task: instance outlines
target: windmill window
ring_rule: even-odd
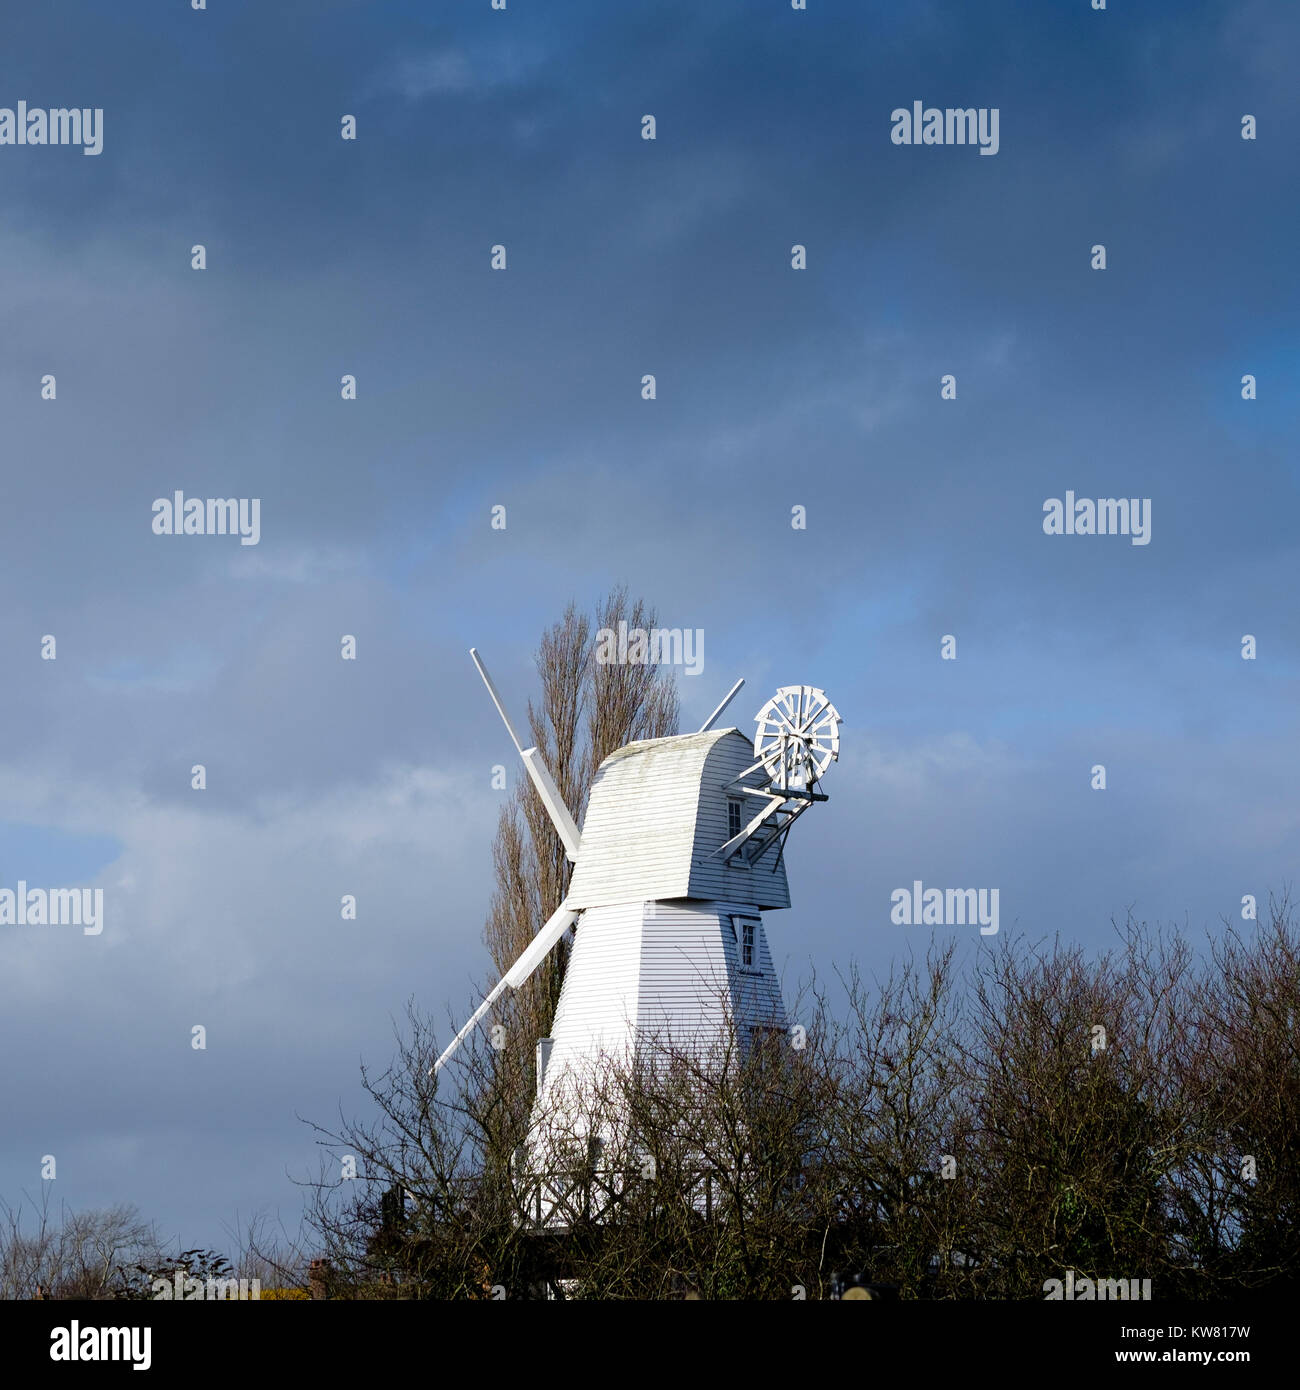
[[[760,974],[762,969],[759,957],[758,934],[759,923],[757,919],[747,919],[738,915],[730,918],[730,926],[733,939],[736,944],[738,964],[744,973]]]
[[[727,803],[728,821],[728,839],[733,838],[741,832],[742,826],[742,805],[738,799],[729,799]]]

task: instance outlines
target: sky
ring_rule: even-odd
[[[1298,834],[1297,268],[1300,9],[1284,0],[1053,0],[854,0],[579,3],[433,6],[413,0],[147,0],[122,8],[71,0],[6,15],[0,106],[102,108],[103,152],[0,143],[0,497],[0,886],[102,888],[104,929],[0,924],[0,1198],[86,1207],[133,1201],[169,1238],[219,1247],[254,1213],[296,1229],[318,1121],[363,1111],[358,1063],[388,1061],[405,1000],[459,1022],[491,970],[483,944],[501,763],[523,774],[467,654],[477,645],[517,719],[538,689],[531,652],[570,600],[589,608],[615,584],[655,605],[662,625],[703,631],[703,670],[677,676],[687,732],[744,676],[731,717],[742,729],[779,685],[822,686],[842,714],[841,756],[786,853],[793,906],[766,919],[787,994],[855,961],[869,974],[956,935],[967,958],[994,945],[969,926],[914,928],[891,922],[891,892],[913,885],[999,889],[1001,935],[1108,946],[1126,913],[1208,940],[1293,880]],[[176,493],[260,499],[261,537],[155,535],[153,502]],[[891,113],[914,104],[999,110],[999,149],[893,143]],[[1044,534],[1045,500],[1149,498],[1151,538]]]

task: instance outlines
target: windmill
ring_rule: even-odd
[[[580,1077],[611,1056],[632,1054],[640,1037],[670,1037],[676,1045],[710,1047],[725,1032],[739,1032],[742,1048],[756,1031],[787,1028],[785,1009],[763,928],[762,911],[790,906],[783,851],[793,821],[826,796],[817,788],[830,763],[838,759],[840,716],[821,690],[806,685],[784,686],[758,712],[755,738],[715,724],[745,682],[740,679],[696,733],[633,742],[607,756],[595,774],[581,833],[536,747],[523,748],[477,650],[471,655],[574,868],[565,899],[434,1064],[437,1073],[506,989],[519,990],[574,923],[578,924],[550,1036],[537,1042],[538,1106],[561,1079]]]

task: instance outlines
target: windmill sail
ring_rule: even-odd
[[[569,861],[577,863],[582,838],[571,813],[565,804],[537,747],[523,748],[490,676],[476,649],[471,648],[470,654],[494,704],[522,760],[543,805],[563,844]],[[578,913],[562,903],[503,978],[486,997],[434,1065],[432,1072],[438,1072],[507,987],[518,991],[577,918]]]
[[[434,1064],[433,1071],[438,1072],[507,987],[515,991],[519,990],[578,917],[577,912],[563,904],[551,917],[502,979],[487,996]]]
[[[519,755],[546,811],[562,841],[569,861],[576,863],[580,847],[580,835],[572,815],[565,804],[537,747],[523,748],[501,700],[476,649],[471,648],[470,654]]]

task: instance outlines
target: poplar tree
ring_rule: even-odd
[[[676,734],[680,705],[672,672],[648,663],[605,664],[596,661],[596,638],[602,629],[617,630],[619,622],[648,630],[657,625],[657,612],[619,587],[607,594],[589,617],[571,602],[560,619],[543,633],[535,657],[541,693],[527,705],[531,740],[541,753],[567,806],[580,826],[595,773],[608,754],[632,741]],[[506,972],[566,896],[573,866],[530,780],[521,775],[500,817],[493,849],[495,887],[483,936],[498,979]],[[520,1135],[535,1088],[535,1052],[537,1040],[548,1035],[559,998],[572,942],[566,937],[521,990],[504,999],[492,1020],[504,1028],[504,1046],[494,1053],[495,1092],[510,1099],[506,1128]]]

